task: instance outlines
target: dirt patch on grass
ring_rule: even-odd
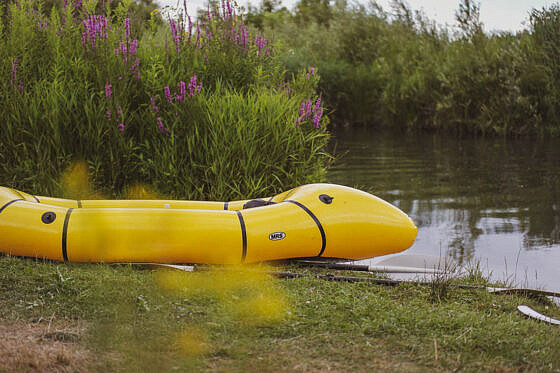
[[[92,357],[85,347],[80,342],[86,329],[86,325],[60,321],[43,322],[39,323],[9,322],[0,321],[0,372],[86,372],[92,368]]]

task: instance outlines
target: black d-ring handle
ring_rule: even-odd
[[[330,196],[326,194],[322,194],[320,195],[319,196],[319,200],[324,203],[327,204],[331,204],[334,197]]]

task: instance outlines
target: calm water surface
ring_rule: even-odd
[[[560,291],[560,139],[529,140],[458,138],[444,135],[396,133],[363,128],[336,129],[334,135],[335,153],[341,156],[327,176],[330,182],[357,187],[369,191],[402,209],[414,220],[419,229],[416,243],[406,252],[450,256],[460,263],[478,259],[483,270],[497,280],[508,281],[515,284]]]

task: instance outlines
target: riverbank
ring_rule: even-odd
[[[276,279],[253,272],[226,272],[182,273],[97,264],[65,264],[0,256],[0,331],[12,341],[2,353],[9,356],[7,370],[62,369],[69,371],[111,370],[149,371],[153,370],[284,371],[332,370],[337,371],[516,371],[523,370],[556,371],[560,368],[560,329],[525,318],[516,311],[518,304],[526,304],[552,317],[560,318],[560,310],[544,299],[529,299],[513,295],[492,295],[484,291],[457,289],[445,286],[445,281],[438,286],[387,286],[331,282],[307,277],[289,280]],[[474,269],[468,278],[453,281],[482,284],[484,280]],[[45,356],[39,361],[32,357],[35,348]],[[17,334],[26,336],[25,350],[18,341]]]
[[[457,0],[456,23],[452,25],[440,25],[402,0],[392,1],[390,7],[383,8],[375,1],[364,3],[309,1],[301,0],[290,11],[278,2],[263,2],[259,8],[250,8],[247,20],[283,48],[280,54],[288,69],[295,71],[303,66],[313,65],[321,76],[320,89],[335,121],[407,129],[524,137],[533,135],[560,136],[560,75],[558,65],[560,7],[556,3],[541,9],[525,9],[529,15],[528,29],[517,33],[503,32],[485,33],[479,15],[480,1]]]

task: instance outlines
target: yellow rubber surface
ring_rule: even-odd
[[[416,238],[417,228],[408,216],[392,205],[370,194],[348,187],[330,184],[312,184],[302,186],[263,200],[272,203],[264,206],[242,209],[247,201],[217,202],[160,200],[70,200],[32,195],[0,186],[0,252],[13,255],[82,262],[144,262],[230,264],[307,257],[319,257],[360,259],[400,252],[410,247]]]

